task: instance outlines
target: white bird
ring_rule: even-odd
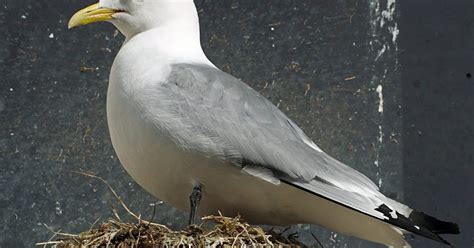
[[[123,166],[135,181],[153,195],[177,208],[191,211],[190,223],[194,222],[195,214],[204,215],[215,214],[219,211],[230,216],[239,214],[251,223],[279,225],[302,223],[316,224],[347,235],[394,247],[410,247],[402,235],[414,233],[448,244],[439,234],[460,232],[457,225],[439,220],[412,209],[381,194],[377,186],[365,176],[326,154],[292,121],[275,106],[243,82],[221,71],[208,60],[201,47],[198,13],[192,0],[100,0],[100,2],[77,12],[70,20],[69,28],[99,21],[107,21],[115,25],[126,38],[111,68],[107,98],[107,119],[113,146]]]

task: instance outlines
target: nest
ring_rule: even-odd
[[[50,229],[54,234],[49,241],[35,244],[39,246],[57,248],[90,247],[115,247],[119,248],[138,247],[254,247],[304,247],[304,245],[297,240],[297,235],[291,233],[288,237],[282,234],[287,230],[280,232],[276,232],[272,229],[266,232],[263,228],[256,226],[252,226],[245,222],[239,217],[232,218],[226,217],[219,213],[219,216],[210,216],[202,218],[203,222],[199,225],[195,225],[189,226],[183,230],[177,231],[171,229],[164,225],[144,220],[130,210],[113,189],[104,179],[93,175],[77,172],[80,174],[99,179],[106,184],[128,214],[134,219],[133,223],[122,221],[117,211],[113,209],[113,218],[101,224],[97,227],[78,234],[73,234],[57,232]],[[316,237],[313,238],[320,244]],[[153,217],[156,209],[154,208]]]
[[[210,216],[203,218],[203,223],[198,226],[194,225],[179,231],[174,231],[163,225],[155,223],[143,221],[139,221],[136,223],[126,223],[116,219],[112,219],[102,224],[98,227],[76,235],[63,233],[55,233],[56,240],[36,244],[42,246],[58,248],[89,247],[116,247],[120,248],[137,247],[142,247],[146,248],[151,247],[300,247],[305,246],[292,237],[286,237],[271,230],[267,232],[260,227],[253,227],[243,221],[238,217],[232,218],[220,216]],[[204,226],[211,221],[217,223],[211,228],[205,228]]]

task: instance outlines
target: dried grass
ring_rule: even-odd
[[[122,222],[116,219],[112,219],[102,224],[97,228],[92,229],[79,234],[55,233],[56,240],[36,244],[40,246],[59,248],[88,247],[116,247],[120,248],[131,247],[243,247],[302,247],[303,245],[296,241],[285,237],[272,231],[266,232],[261,227],[253,227],[248,224],[241,221],[238,217],[232,218],[221,216],[208,216],[203,219],[203,224],[196,226],[190,226],[183,230],[178,231],[174,231],[167,227],[159,224],[140,221],[136,223],[128,223]],[[210,229],[204,227],[210,221],[217,223]]]
[[[174,231],[164,225],[145,220],[131,211],[114,190],[107,181],[97,176],[81,172],[75,172],[79,174],[98,179],[105,183],[127,213],[135,219],[134,223],[126,222],[122,221],[116,210],[113,210],[113,218],[101,224],[97,227],[78,234],[72,234],[57,232],[50,229],[54,234],[49,241],[35,244],[39,246],[58,248],[89,247],[115,247],[119,248],[132,247],[244,247],[304,247],[304,245],[296,240],[294,235],[286,237],[280,232],[276,232],[272,230],[266,231],[257,226],[252,226],[246,223],[239,217],[232,218],[226,217],[221,214],[217,216],[209,216],[202,218],[203,222],[199,225],[193,225],[179,231]],[[156,209],[153,210],[153,219]],[[213,222],[216,225],[208,225]],[[320,242],[315,238],[318,244]]]

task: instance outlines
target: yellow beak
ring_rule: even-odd
[[[112,19],[112,15],[119,11],[107,8],[100,8],[98,3],[87,7],[77,12],[73,15],[69,21],[68,26],[69,30],[70,29],[77,26],[85,25],[90,23],[110,20]]]

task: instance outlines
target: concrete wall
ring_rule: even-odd
[[[438,5],[385,0],[353,1],[346,0],[240,1],[220,1],[202,0],[197,2],[201,18],[203,47],[210,59],[220,68],[242,79],[267,97],[304,129],[326,152],[363,172],[380,185],[383,193],[434,215],[460,222],[466,233],[455,239],[461,247],[473,246],[473,227],[473,157],[472,98],[473,84],[467,73],[474,73],[472,66],[472,43],[473,19],[468,14],[468,0],[449,5],[440,0]],[[133,210],[145,216],[152,214],[150,203],[159,202],[145,192],[124,172],[115,155],[109,139],[106,122],[105,101],[109,68],[123,39],[110,24],[97,24],[69,31],[66,27],[67,20],[74,12],[88,4],[78,0],[62,1],[2,0],[0,7],[0,206],[0,247],[31,247],[36,242],[48,240],[52,234],[44,225],[67,232],[77,232],[88,228],[95,222],[111,217],[111,206],[118,204],[103,183],[76,174],[71,171],[87,171],[106,178]],[[312,239],[310,233],[315,233],[327,247],[381,247],[315,227],[302,225],[292,228],[300,231],[300,237],[309,243]],[[179,228],[184,226],[188,215],[161,203],[155,220]],[[415,247],[438,247],[433,242],[417,237]],[[435,10],[425,12],[426,5]]]

